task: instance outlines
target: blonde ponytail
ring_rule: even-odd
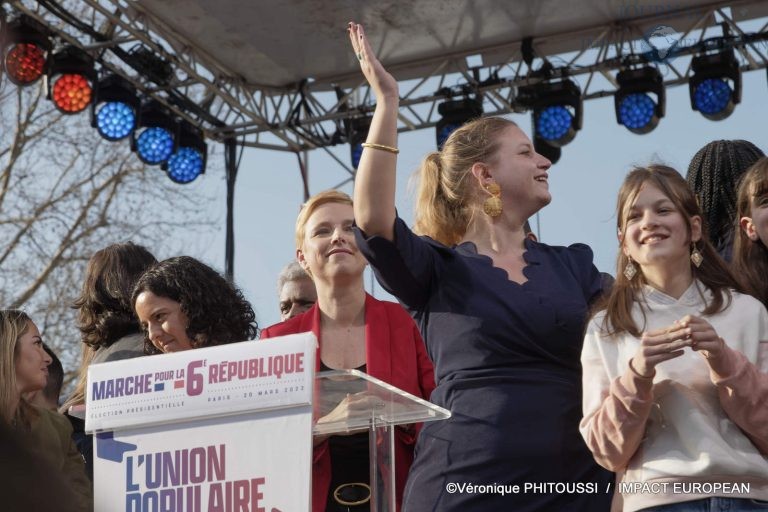
[[[428,236],[446,245],[455,245],[462,240],[472,219],[480,207],[480,194],[470,171],[473,165],[478,162],[490,162],[499,147],[499,136],[503,130],[517,125],[513,122],[499,117],[487,117],[474,120],[455,130],[445,142],[442,151],[428,154],[417,171],[418,183],[414,232],[418,234]]]

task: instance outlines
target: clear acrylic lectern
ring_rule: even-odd
[[[394,443],[396,426],[446,419],[452,415],[449,411],[410,394],[382,381],[356,370],[341,370],[335,371],[317,372],[315,382],[315,415],[320,417],[313,429],[313,435],[327,435],[358,430],[369,432],[370,462],[371,512],[395,512],[395,486]],[[332,419],[335,415],[329,415],[349,394],[367,398],[357,401],[356,408],[347,408],[342,419]]]

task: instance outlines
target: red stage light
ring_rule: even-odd
[[[66,113],[78,113],[85,109],[90,103],[92,99],[92,88],[87,78],[79,74],[64,74],[59,77],[53,85],[52,98],[57,108]]]
[[[86,53],[73,46],[66,46],[51,56],[48,68],[48,74],[46,82],[48,98],[52,100],[57,109],[66,114],[75,114],[80,112],[90,105],[95,94],[94,85],[96,78],[93,59]]]
[[[7,49],[5,57],[5,68],[8,78],[17,85],[22,86],[26,86],[31,84],[38,80],[43,74],[45,70],[46,58],[46,50],[36,44],[24,43],[19,43]]]

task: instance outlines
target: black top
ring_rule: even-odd
[[[326,507],[326,512],[347,512],[347,506],[339,505],[334,499],[333,495],[338,486],[350,483],[361,483],[370,484],[369,433],[365,432],[347,436],[333,435],[329,438],[329,451],[331,459],[331,482]],[[354,510],[362,512],[370,509],[368,505],[354,507]],[[320,364],[320,371],[335,370],[325,365],[321,359]],[[366,372],[366,365],[364,364],[356,369],[362,372]],[[327,380],[326,386],[333,383]]]

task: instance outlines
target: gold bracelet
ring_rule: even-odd
[[[371,143],[365,142],[360,145],[364,148],[368,148],[381,150],[389,152],[395,154],[399,154],[399,149],[394,147],[389,146],[375,143]]]

